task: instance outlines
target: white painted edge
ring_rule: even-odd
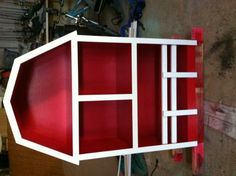
[[[163,111],[163,115],[166,117],[175,116],[182,116],[193,115],[197,115],[198,114],[198,110],[196,109],[186,109],[188,110],[183,110],[169,111]]]
[[[9,79],[8,83],[3,100],[7,115],[14,137],[17,144],[28,147],[29,148],[54,157],[63,160],[70,162],[70,163],[79,164],[78,155],[76,156],[73,149],[73,156],[71,156],[43,146],[39,144],[34,143],[22,138],[16,119],[14,113],[11,103],[11,99],[14,89],[17,77],[21,64],[33,58],[54,48],[72,40],[77,36],[77,32],[73,32],[61,38],[60,38],[34,50],[19,57],[15,59]],[[75,128],[76,124],[72,127]],[[73,136],[73,139],[75,139],[75,136]],[[75,146],[73,142],[73,147]]]
[[[138,88],[137,83],[138,85],[137,70],[138,68],[137,63],[137,44],[132,44],[132,131],[133,147],[134,149],[138,148]]]
[[[163,77],[166,78],[197,78],[197,72],[181,72],[171,71],[173,72],[169,72],[163,73]]]
[[[133,148],[137,148],[138,146],[138,129],[136,121],[138,120],[137,117],[137,77],[137,45],[136,43],[132,43],[131,47],[132,49],[132,70],[131,68],[132,74],[132,92],[133,96],[132,107],[132,127],[133,131],[132,136]],[[125,176],[131,176],[131,154],[124,156],[125,166],[125,173],[124,171]],[[129,37],[136,37],[137,35],[137,21],[133,21],[132,23],[131,21],[131,26],[129,29]]]
[[[189,142],[184,142],[180,143],[168,144],[152,146],[144,147],[140,147],[134,150],[135,149],[127,149],[108,151],[104,152],[100,152],[84,154],[80,154],[80,159],[81,161],[84,160],[94,159],[101,158],[109,157],[122,155],[126,155],[140,153],[150,152],[168,150],[182,148],[194,147],[197,146],[198,142],[196,141],[191,141]]]
[[[167,92],[168,87],[167,82],[167,78],[162,78],[162,83],[161,81],[162,87],[161,91],[162,93],[162,111],[167,111],[168,101],[168,90]],[[166,119],[163,115],[162,117],[162,144],[167,144],[168,142],[168,124],[167,117]],[[162,65],[161,63],[162,69],[162,73],[168,72],[167,71],[167,45],[162,45],[161,53]]]
[[[73,146],[73,158],[79,162],[79,121],[79,107],[77,99],[78,94],[79,90],[79,82],[78,77],[79,79],[78,62],[78,43],[76,39],[72,39],[71,42],[71,67],[72,93],[72,128]]]
[[[171,78],[171,110],[174,111],[177,109],[177,79],[175,78]],[[175,45],[171,45],[171,72],[176,72],[177,70],[177,46]],[[176,116],[172,116],[171,119],[171,141],[172,143],[176,143],[177,141],[177,118]]]
[[[10,75],[7,86],[4,96],[3,101],[5,108],[8,119],[12,131],[16,142],[19,142],[21,138],[20,130],[19,129],[14,113],[11,103],[11,98],[14,90],[15,84],[19,70],[20,66],[20,63],[16,60],[15,59],[12,69],[13,70]]]
[[[139,151],[137,151],[138,153],[149,152],[158,151],[169,150],[173,149],[184,148],[193,147],[198,145],[198,142],[196,141],[192,141],[188,142],[184,142],[180,143],[168,144],[157,146],[153,146],[143,147],[139,148]]]
[[[191,40],[173,39],[162,39],[144,38],[125,37],[117,37],[99,36],[94,36],[82,35],[78,35],[76,39],[80,42],[87,42],[112,43],[131,43],[144,44],[148,44],[173,45],[188,45],[195,46],[197,45],[197,41],[195,40]]]
[[[133,96],[132,94],[103,94],[101,95],[78,95],[77,97],[77,101],[81,102],[92,101],[102,101],[117,100],[132,100]]]

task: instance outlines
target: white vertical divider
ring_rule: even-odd
[[[168,89],[167,82],[167,77],[166,79],[163,75],[162,78],[162,144],[167,144],[168,142],[168,119],[165,115],[164,117],[164,112],[167,111],[168,101],[168,96],[167,87]],[[161,53],[162,69],[162,75],[167,72],[167,45],[162,45],[161,49]]]
[[[77,98],[79,94],[79,83],[78,79],[79,75],[78,66],[78,43],[75,36],[75,39],[72,39],[71,42],[71,67],[72,85],[72,122],[73,146],[73,158],[79,163],[79,122],[79,103]]]
[[[133,95],[132,102],[132,132],[133,148],[137,149],[138,147],[138,114],[137,92],[137,43],[132,42],[131,44],[132,50],[132,73],[132,97]],[[131,176],[131,154],[124,156],[125,164],[125,176]],[[131,26],[129,29],[129,37],[136,37],[137,35],[137,21],[133,21],[131,24]]]
[[[177,110],[177,79],[173,77],[171,79],[171,111],[173,111]],[[171,45],[171,72],[173,73],[177,72],[177,46],[175,45]],[[176,116],[172,116],[171,119],[171,141],[172,143],[176,143],[177,141],[177,118]]]
[[[138,110],[137,89],[138,89],[137,86],[137,43],[132,43],[132,124],[133,144],[133,148],[137,149],[138,147]]]

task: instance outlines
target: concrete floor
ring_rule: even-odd
[[[169,38],[174,34],[180,34],[186,38],[190,37],[191,28],[197,26],[204,28],[204,66],[205,76],[204,80],[205,84],[204,91],[205,95],[205,99],[233,106],[236,106],[236,69],[234,68],[226,72],[225,77],[219,77],[220,65],[219,53],[217,52],[210,55],[209,51],[213,44],[226,33],[236,29],[236,0],[227,0],[223,1],[217,0],[203,0],[199,1],[193,0],[147,0],[142,20],[147,30],[141,32],[141,37]],[[205,130],[205,167],[203,175],[206,176],[236,176],[236,141],[210,128],[206,127]],[[177,164],[172,161],[169,152],[158,152],[145,155],[146,156],[150,171],[154,166],[156,157],[160,162],[159,168],[154,175],[159,176],[191,176],[191,164],[186,157],[183,163]]]

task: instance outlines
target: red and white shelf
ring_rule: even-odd
[[[156,39],[86,36],[81,36],[73,32],[28,53],[15,60],[4,99],[4,103],[8,117],[16,142],[24,146],[78,165],[80,160],[145,152],[157,151],[197,146],[198,132],[198,113],[196,105],[196,85],[197,73],[195,69],[195,52],[196,40]]]

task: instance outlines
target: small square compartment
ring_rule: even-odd
[[[177,46],[177,72],[194,72],[196,71],[195,64],[195,46],[186,46],[182,45],[184,46]]]
[[[118,101],[105,101],[83,102],[79,102],[79,128],[80,154],[97,152],[104,151],[123,149],[132,148],[132,100],[120,100]]]
[[[190,116],[181,116],[177,117],[177,142],[185,142],[194,141],[198,140],[198,120],[197,115],[192,115]]]
[[[138,135],[139,147],[157,145],[161,144],[161,137],[162,133],[161,128],[162,111],[161,106],[161,45],[142,44],[138,44],[137,63],[138,61]]]
[[[79,55],[78,53],[79,65],[79,95],[92,94],[128,94],[132,92],[131,70],[131,44],[119,43],[107,43],[85,42],[79,42],[78,45]]]

